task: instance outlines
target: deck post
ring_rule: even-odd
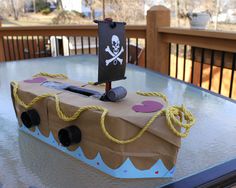
[[[3,41],[3,37],[1,36],[1,32],[0,35],[0,62],[4,62],[5,60],[4,52]],[[0,30],[2,26],[2,21],[3,19],[0,15]]]
[[[147,68],[160,72],[164,74],[168,74],[169,66],[169,62],[168,64],[169,58],[169,45],[161,40],[161,33],[158,33],[158,28],[163,27],[169,27],[170,25],[170,10],[167,8],[163,6],[153,6],[148,10],[147,15],[147,30],[146,34],[147,50],[146,49],[147,55]]]

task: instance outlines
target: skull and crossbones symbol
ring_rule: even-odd
[[[123,59],[119,58],[119,57],[124,50],[123,46],[122,45],[121,50],[120,47],[120,41],[118,36],[116,35],[112,35],[111,41],[112,43],[112,51],[109,46],[106,47],[105,52],[107,52],[112,56],[111,59],[106,60],[105,63],[106,61],[106,66],[108,66],[112,61],[114,65],[117,65],[117,61],[118,62],[121,64],[123,63]],[[119,52],[119,48],[120,50]]]

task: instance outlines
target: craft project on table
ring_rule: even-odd
[[[135,93],[127,92],[123,86],[113,88],[111,83],[116,80],[125,79],[125,69],[126,65],[125,48],[125,23],[121,22],[116,22],[109,19],[102,21],[97,21],[99,30],[99,52],[98,83],[87,84],[76,81],[69,80],[65,75],[41,73],[29,79],[23,81],[11,83],[12,99],[21,130],[54,147],[64,152],[105,173],[118,178],[159,178],[172,177],[175,170],[175,165],[182,138],[187,136],[191,127],[195,121],[193,115],[182,106],[170,106],[165,95],[157,92],[137,92]]]

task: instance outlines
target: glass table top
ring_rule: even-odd
[[[9,86],[11,81],[16,80],[24,80],[39,72],[60,73],[68,75],[70,79],[85,82],[97,80],[97,56],[89,55],[67,57],[47,58],[4,63],[0,63],[0,187],[17,187],[21,188],[28,187],[34,188],[49,187],[112,187],[116,188],[123,187],[133,188],[146,187],[157,187],[183,178],[192,175],[229,160],[236,158],[236,103],[190,85],[133,65],[128,65],[126,71],[127,80],[114,82],[114,86],[122,85],[129,91],[157,91],[162,92],[167,95],[171,105],[179,105],[183,104],[195,115],[197,120],[188,137],[182,140],[182,145],[179,152],[176,168],[176,172],[173,178],[165,179],[119,179],[113,178],[73,158],[18,130],[18,125],[12,105]]]

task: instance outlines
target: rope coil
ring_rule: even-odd
[[[93,110],[102,112],[100,120],[100,124],[102,131],[107,138],[112,141],[118,144],[127,144],[133,142],[142,136],[145,132],[159,116],[165,115],[167,124],[170,129],[175,135],[183,138],[188,136],[190,129],[193,125],[195,123],[195,119],[191,112],[187,111],[184,106],[169,106],[165,109],[159,111],[155,113],[138,133],[133,137],[126,140],[120,140],[112,136],[107,130],[105,124],[105,118],[108,113],[108,109],[101,106],[85,106],[77,109],[77,111],[71,116],[66,115],[62,110],[60,106],[60,100],[58,96],[59,95],[47,93],[40,96],[38,96],[33,99],[27,104],[21,100],[18,94],[19,84],[16,82],[12,82],[13,90],[13,95],[15,100],[18,104],[26,109],[30,108],[36,103],[48,97],[53,97],[55,101],[57,114],[60,119],[67,122],[72,121],[77,119],[83,111],[89,110]],[[147,96],[157,96],[161,98],[168,103],[167,97],[164,94],[156,92],[137,92],[138,95]],[[176,125],[184,129],[184,132],[178,131],[175,127]],[[49,77],[55,76],[56,77],[61,74],[52,75],[48,73]],[[183,123],[183,117],[184,119],[186,123]],[[43,74],[44,77],[47,74]]]

